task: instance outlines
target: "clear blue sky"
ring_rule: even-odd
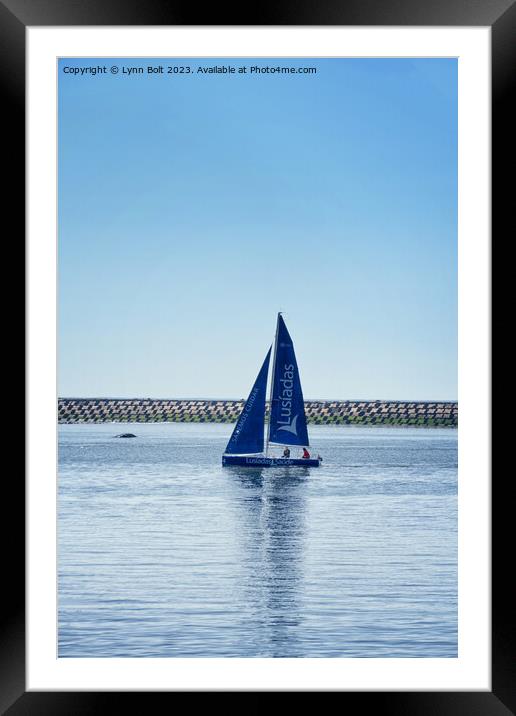
[[[115,60],[111,58],[59,61],[59,396],[240,398],[247,395],[273,337],[277,310],[282,310],[296,347],[305,398],[366,399],[457,399],[457,64],[455,59],[261,59]],[[197,74],[197,66],[315,66],[317,74]],[[108,69],[113,66],[191,65],[191,75],[113,75]],[[65,74],[64,66],[81,68],[105,64],[109,73],[94,76]]]

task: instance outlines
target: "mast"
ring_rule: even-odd
[[[272,365],[271,379],[269,397],[269,419],[267,429],[267,433],[265,451],[265,456],[267,456],[269,447],[270,437],[271,416],[272,412],[272,401],[274,382],[275,370],[277,351],[278,338],[279,324],[279,317],[282,313],[278,311],[276,330],[274,342],[273,362]]]

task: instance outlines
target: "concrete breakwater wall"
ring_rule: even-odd
[[[213,422],[230,423],[236,421],[244,404],[244,400],[189,400],[60,398],[58,402],[58,423],[144,422]],[[317,424],[397,425],[447,426],[456,427],[458,423],[458,404],[454,402],[432,402],[380,401],[304,401],[308,423]]]

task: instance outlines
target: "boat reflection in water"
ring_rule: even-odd
[[[249,606],[246,617],[254,622],[257,628],[252,630],[255,642],[250,650],[260,657],[295,657],[303,654],[298,633],[301,627],[303,559],[306,531],[306,494],[308,470],[294,470],[290,468],[277,468],[273,470],[232,467],[228,469],[235,489],[235,503],[238,507],[239,534],[235,537],[243,550],[242,561],[247,571],[243,579],[243,592],[240,602]]]

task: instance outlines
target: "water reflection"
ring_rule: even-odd
[[[256,656],[269,657],[293,657],[301,655],[299,632],[301,625],[301,594],[305,529],[306,497],[305,492],[309,471],[289,468],[260,469],[232,468],[231,473],[233,483],[237,489],[236,500],[238,507],[238,539],[243,552],[242,562],[247,566],[243,598],[251,608],[249,615],[260,626],[255,631],[259,638]]]

